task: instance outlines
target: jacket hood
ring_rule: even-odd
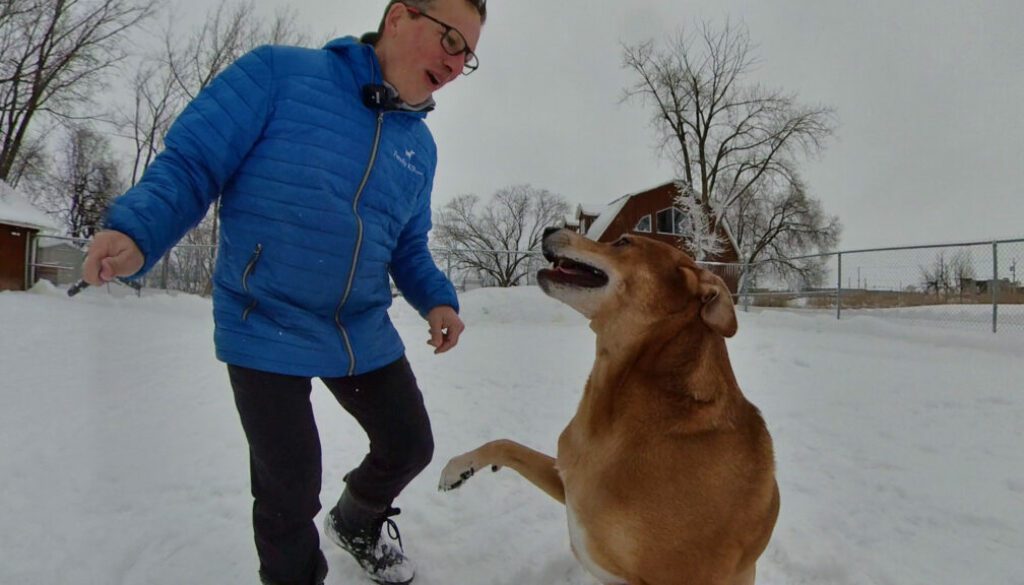
[[[347,36],[341,37],[329,41],[323,48],[326,49],[338,52],[342,52],[348,48],[360,46],[365,44],[359,40],[361,39],[354,36]]]
[[[323,48],[333,53],[352,64],[354,72],[359,82],[364,84],[368,83],[381,84],[383,80],[380,64],[372,45],[362,43],[359,39],[353,36],[347,36],[330,40]]]

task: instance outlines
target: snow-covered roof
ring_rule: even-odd
[[[597,206],[580,206],[580,210],[590,209],[589,213],[592,215],[600,213],[599,217],[595,221],[586,234],[588,238],[598,241],[630,198],[640,194],[649,192],[675,182],[675,180],[669,181],[663,181],[655,186],[639,190],[625,195],[612,202],[608,205],[603,207]]]
[[[587,231],[586,237],[597,242],[628,201],[634,195],[630,194],[620,198],[607,205]]]
[[[55,233],[59,231],[59,227],[52,218],[29,202],[28,198],[3,181],[0,181],[0,223],[38,230],[45,232]]]
[[[656,184],[633,192],[629,195],[637,195],[642,193],[646,193],[666,186],[666,185],[675,184],[680,180],[676,179],[670,179],[668,180],[664,180]]]
[[[595,241],[600,239],[628,201],[634,196],[660,188],[676,181],[666,181],[653,187],[634,192],[621,197],[604,207],[591,205],[585,206],[581,204],[578,208],[578,213],[587,209],[594,210],[588,213],[593,214],[600,213],[587,232],[586,237]],[[726,218],[721,218],[720,224],[730,244],[734,250],[739,250],[735,237]]]
[[[577,210],[577,218],[581,215],[597,216],[605,210],[607,206],[598,204],[579,204]]]

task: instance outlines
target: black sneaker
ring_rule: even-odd
[[[415,566],[404,554],[397,524],[390,518],[400,513],[399,508],[387,508],[380,517],[362,530],[347,530],[337,505],[325,516],[324,527],[325,536],[351,554],[366,573],[373,581],[381,585],[407,585],[413,581],[415,574]],[[384,534],[383,527],[387,525],[387,539]]]

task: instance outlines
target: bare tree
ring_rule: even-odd
[[[969,295],[974,292],[971,289],[976,276],[976,272],[971,251],[966,249],[959,249],[952,257],[949,262],[949,273],[959,297],[961,304],[964,300],[965,294]]]
[[[747,29],[727,23],[720,31],[703,22],[694,36],[681,32],[658,49],[653,41],[623,48],[624,66],[636,74],[637,82],[626,89],[624,99],[636,99],[653,107],[652,124],[659,135],[659,148],[676,163],[687,213],[694,215],[690,225],[703,231],[699,240],[690,244],[698,258],[713,248],[723,220],[764,228],[746,237],[746,261],[756,262],[809,253],[816,246],[834,243],[838,235],[838,223],[823,215],[806,215],[804,219],[821,219],[823,223],[810,225],[779,221],[779,216],[792,217],[791,211],[775,210],[775,205],[802,201],[807,208],[810,200],[796,170],[799,158],[818,154],[834,131],[834,112],[828,107],[799,105],[795,96],[743,81],[755,63]],[[790,237],[791,230],[805,233],[809,229],[822,232],[822,238]],[[748,218],[742,214],[760,214],[764,217]]]
[[[125,136],[133,144],[134,154],[131,185],[135,184],[163,146],[163,139],[174,120],[187,104],[227,66],[247,52],[263,44],[308,44],[308,38],[297,28],[295,11],[283,10],[267,21],[257,14],[252,2],[233,2],[222,0],[207,15],[199,27],[186,36],[187,42],[181,43],[182,34],[176,30],[174,20],[168,20],[163,31],[163,42],[160,52],[142,59],[134,78],[134,101],[120,120]]]
[[[820,286],[824,278],[825,257],[794,255],[805,250],[832,250],[837,244],[841,227],[837,218],[825,213],[820,202],[808,196],[803,181],[796,177],[788,181],[785,189],[768,189],[763,196],[758,189],[753,189],[738,201],[733,212],[729,214],[731,231],[742,255],[739,261],[760,273],[774,274],[803,288]]]
[[[54,171],[50,175],[38,203],[42,208],[61,222],[70,236],[78,238],[90,238],[100,226],[102,216],[111,200],[123,191],[124,185],[118,173],[118,167],[112,155],[109,138],[85,126],[69,128]]]
[[[0,151],[0,179],[7,179],[15,165],[20,150],[27,139],[32,124],[39,115],[46,115],[66,120],[79,116],[96,117],[84,111],[105,71],[124,57],[122,38],[126,32],[151,14],[155,0],[4,0],[4,7],[0,12]]]
[[[177,85],[169,69],[159,64],[145,62],[136,73],[133,82],[134,95],[132,107],[127,115],[122,118],[121,123],[132,146],[134,155],[131,166],[130,185],[134,186],[140,179],[142,174],[163,147],[163,140],[171,125],[183,106],[182,93],[177,89]]]
[[[969,250],[960,250],[948,257],[944,251],[938,253],[930,266],[919,266],[924,292],[934,291],[937,297],[941,296],[946,302],[953,293],[959,294],[959,301],[963,303],[965,295],[973,293],[972,287],[976,276],[976,271],[972,255]]]
[[[480,197],[470,194],[458,196],[443,207],[435,219],[434,235],[438,243],[449,250],[450,257],[459,269],[476,271],[492,279],[500,287],[515,286],[529,274],[531,260],[540,249],[544,228],[562,224],[569,211],[569,206],[563,197],[546,190],[534,188],[529,185],[515,185],[497,191],[483,209],[479,208]]]
[[[948,298],[950,292],[954,286],[954,278],[951,263],[946,257],[944,250],[938,254],[932,264],[928,267],[920,266],[923,287],[926,293],[933,290],[938,298],[941,295]]]
[[[228,0],[221,0],[219,4],[208,13],[201,26],[190,34],[188,41],[183,46],[171,23],[166,27],[164,38],[164,59],[178,88],[187,100],[191,100],[227,66],[249,51],[263,44],[306,45],[309,41],[308,37],[298,29],[295,10],[287,9],[277,12],[273,18],[265,20],[257,14],[252,1],[232,2]]]
[[[28,133],[22,143],[8,175],[7,182],[13,186],[24,186],[24,191],[34,203],[37,195],[44,189],[52,168],[52,157],[48,151],[46,137],[52,132],[51,128],[59,125],[53,124],[42,124],[39,130]]]
[[[673,200],[675,206],[681,213],[681,221],[674,231],[681,236],[682,246],[697,260],[704,260],[708,258],[716,258],[725,251],[725,243],[721,239],[716,230],[714,218],[709,208],[701,202],[700,196],[692,190],[692,186],[684,181],[676,181],[675,186],[679,194]]]

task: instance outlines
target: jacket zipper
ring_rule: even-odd
[[[248,284],[248,279],[254,270],[255,266],[261,255],[263,247],[259,242],[255,248],[244,270],[242,278],[242,287],[245,293],[251,295]],[[246,321],[251,311],[255,308],[258,303],[257,299],[252,298],[251,302],[243,312],[242,320]]]
[[[361,182],[353,199],[352,209],[357,222],[357,238],[349,275],[344,293],[335,311],[335,322],[341,336],[350,360],[350,366],[348,372],[349,377],[355,373],[356,362],[350,338],[346,329],[340,319],[340,314],[350,295],[357,266],[358,257],[361,250],[364,229],[362,220],[358,211],[359,202],[377,158],[381,136],[384,112],[380,110],[377,115],[375,135],[370,159]]]

